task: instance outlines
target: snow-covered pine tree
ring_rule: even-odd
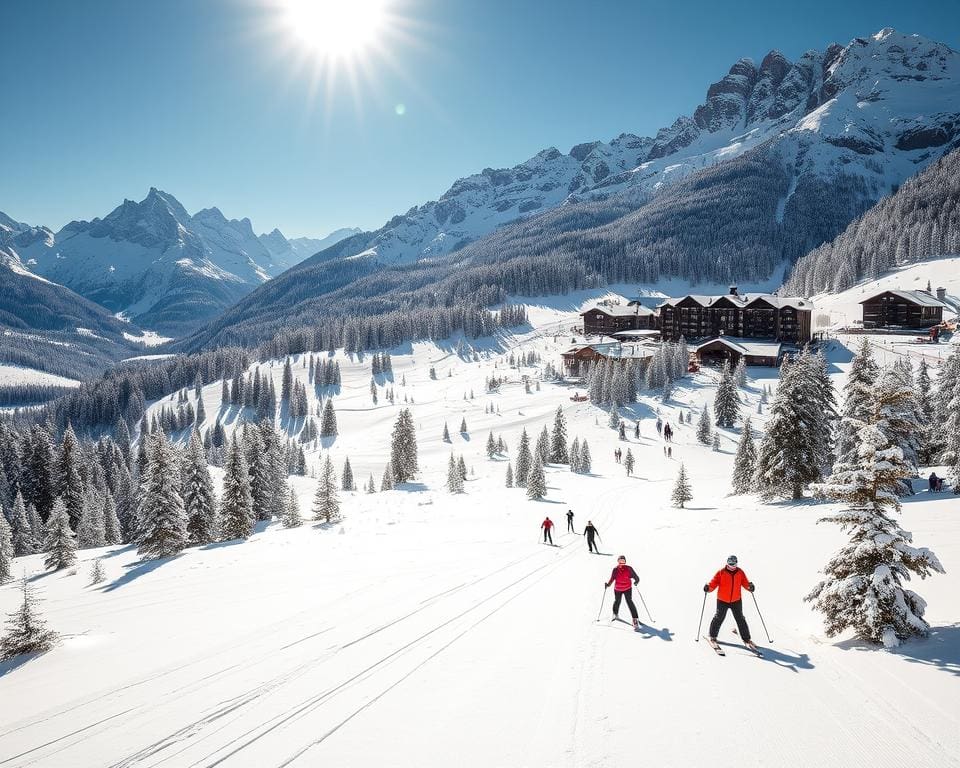
[[[934,441],[933,432],[935,424],[934,404],[932,398],[932,384],[926,359],[921,359],[916,378],[916,394],[921,420],[917,435],[918,443],[918,459],[920,464],[924,466],[930,465],[934,458]]]
[[[77,529],[82,515],[85,498],[85,486],[80,470],[80,461],[78,441],[69,422],[63,434],[60,450],[57,472],[56,492],[63,500],[69,516],[71,528]]]
[[[553,463],[561,464],[566,463],[570,460],[567,448],[567,431],[565,418],[561,406],[558,406],[555,415],[553,430],[551,436],[551,443],[549,460]]]
[[[77,547],[75,535],[70,525],[67,511],[62,499],[58,497],[54,502],[46,524],[46,533],[43,548],[46,553],[45,562],[45,568],[59,570],[72,566],[76,561],[76,551]]]
[[[452,453],[450,454],[448,465],[448,469],[446,485],[447,489],[450,493],[458,494],[464,492],[464,479],[460,469]]]
[[[516,461],[515,483],[517,487],[526,487],[528,477],[533,460],[533,456],[531,452],[529,437],[525,428],[523,428],[519,443]]]
[[[719,434],[715,431],[712,436],[711,445],[712,450],[716,452],[720,451],[721,446]]]
[[[581,451],[579,438],[575,436],[568,452],[570,471],[578,474],[580,471],[580,455]]]
[[[329,396],[325,402],[321,418],[320,433],[320,437],[330,437],[338,435],[338,429],[336,417],[333,405],[333,399]]]
[[[740,388],[746,387],[747,382],[747,377],[745,360],[745,356],[741,356],[733,372],[733,380],[735,385]]]
[[[541,462],[545,464],[549,462],[550,440],[546,426],[544,426],[538,437],[535,449],[535,454],[540,456]]]
[[[202,545],[211,543],[217,539],[219,531],[216,500],[213,485],[199,433],[195,429],[191,436],[183,462],[182,494],[186,519],[186,528],[189,545]]]
[[[680,468],[671,496],[672,503],[675,507],[684,508],[685,503],[693,499],[692,490],[687,475],[684,464],[681,463]]]
[[[947,479],[951,486],[954,494],[960,494],[960,376],[953,383],[952,392],[944,410],[946,418],[943,433],[944,434],[942,460],[948,467]]]
[[[463,417],[461,422],[460,429],[461,430],[459,430],[461,434],[468,434],[468,431],[466,422],[465,417]]]
[[[580,457],[580,473],[585,474],[590,474],[592,470],[592,460],[587,440],[585,438],[581,444]]]
[[[457,465],[463,479],[466,480],[467,476],[467,467],[462,453],[458,459],[458,463]]]
[[[396,482],[392,462],[388,461],[385,467],[380,486],[380,491],[386,491],[393,490]]]
[[[288,528],[294,528],[302,525],[302,518],[298,498],[293,488],[288,486],[287,500],[284,512],[281,519],[283,527]]]
[[[753,488],[753,482],[756,460],[756,447],[754,442],[751,421],[748,417],[745,421],[743,427],[734,462],[732,484],[733,494],[744,494],[750,492]]]
[[[22,578],[21,585],[23,599],[19,609],[8,616],[6,633],[0,640],[0,661],[10,660],[22,654],[46,652],[56,645],[59,640],[57,633],[47,629],[45,621],[39,614],[32,588],[26,578]],[[63,517],[68,526],[70,521],[63,507]]]
[[[181,493],[181,476],[179,464],[170,444],[161,430],[149,437],[147,468],[141,481],[138,513],[139,531],[138,553],[149,559],[170,557],[180,552],[187,544],[186,516]]]
[[[350,462],[349,457],[346,457],[341,475],[341,489],[348,492],[357,490],[356,489],[353,472]]]
[[[488,438],[486,444],[486,452],[490,460],[497,454],[497,445],[491,429],[489,433]]]
[[[934,398],[934,427],[931,431],[931,452],[934,461],[949,465],[953,464],[959,452],[955,449],[960,447],[960,408],[954,408],[953,403],[960,385],[960,345],[955,345],[953,352],[939,365]]]
[[[708,445],[712,434],[710,413],[709,412],[709,406],[704,405],[697,425],[696,436],[699,442],[704,445]]]
[[[825,578],[804,598],[824,614],[827,634],[833,636],[847,628],[853,629],[862,639],[892,647],[912,636],[925,636],[930,630],[924,616],[926,604],[922,597],[901,585],[912,573],[924,578],[932,572],[945,573],[935,554],[928,549],[912,547],[912,536],[892,519],[891,514],[900,511],[900,485],[916,471],[901,449],[892,439],[899,429],[890,422],[904,405],[905,393],[892,376],[882,376],[861,401],[860,418],[854,415],[844,415],[843,434],[859,436],[850,461],[839,461],[830,477],[815,488],[816,494],[846,503],[847,509],[821,520],[838,524],[850,537],[850,542],[832,557],[824,569]]]
[[[669,402],[672,396],[674,385],[673,379],[666,378],[661,388],[661,401],[665,403]]]
[[[442,436],[442,440],[447,443],[451,443],[451,439],[449,431],[447,421],[444,422],[444,427]]]
[[[879,367],[873,359],[868,339],[864,338],[853,358],[843,390],[844,396],[843,408],[841,412],[842,418],[838,431],[836,445],[836,457],[838,462],[849,463],[855,458],[855,453],[859,444],[859,434],[847,432],[859,422],[865,421],[866,413],[872,398],[871,389],[879,373]]]
[[[534,453],[533,462],[527,480],[527,495],[529,499],[536,500],[543,498],[547,492],[545,475],[543,463],[540,453]]]
[[[635,461],[634,457],[630,448],[628,448],[624,459],[624,465],[627,475],[630,476],[633,474],[633,470],[635,466]]]
[[[82,549],[101,547],[106,546],[105,523],[103,516],[103,500],[90,490],[85,496],[80,522],[77,532],[77,539],[78,547]]]
[[[376,486],[373,475],[374,474],[370,473],[368,483],[366,487],[366,493],[371,494],[376,493]]]
[[[329,523],[340,521],[340,505],[337,490],[337,480],[335,471],[329,455],[327,455],[324,460],[312,508],[315,520]]]
[[[12,530],[0,505],[0,585],[1,585],[13,579],[12,571],[14,552],[12,540]]]
[[[722,368],[721,375],[714,402],[714,412],[717,426],[727,428],[733,427],[739,417],[740,403],[735,382],[728,361],[725,361]]]
[[[400,411],[392,433],[390,462],[392,466],[393,477],[395,483],[404,483],[414,477],[418,471],[417,447],[414,425],[410,408],[405,408]]]
[[[369,386],[372,401],[375,406],[378,402],[377,385],[375,379],[371,377],[370,384],[370,388]]]
[[[505,487],[510,488],[514,487],[514,477],[512,465],[508,460],[505,482]]]
[[[38,535],[43,531],[34,531],[28,516],[22,493],[18,489],[14,499],[11,516],[12,522],[12,543],[14,555],[18,557],[33,554],[39,549]]]
[[[123,530],[117,514],[117,506],[113,496],[108,490],[103,497],[102,506],[102,514],[104,522],[104,529],[105,543],[108,545],[117,545],[123,543]]]
[[[621,421],[621,418],[617,407],[615,405],[610,408],[608,419],[608,426],[612,429],[618,429]]]
[[[106,576],[102,558],[98,558],[94,560],[90,570],[90,584],[95,585],[101,583],[105,580]]]
[[[223,488],[220,507],[220,532],[222,540],[245,539],[253,533],[255,519],[248,467],[244,453],[235,433],[228,452],[224,473]]]

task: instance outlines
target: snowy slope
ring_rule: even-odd
[[[758,66],[750,59],[740,59],[721,80],[709,86],[705,102],[651,139],[625,133],[608,142],[578,144],[565,154],[552,147],[510,169],[488,169],[457,181],[440,197],[397,216],[353,246],[352,254],[370,250],[386,263],[439,257],[508,223],[574,200],[596,199],[618,194],[640,202],[695,171],[729,160],[769,141],[794,179],[780,209],[780,219],[799,178],[831,180],[841,175],[861,176],[874,200],[937,157],[960,133],[960,58],[955,50],[929,39],[885,29],[868,38],[856,38],[845,46],[831,45],[824,52],[810,50],[794,63],[772,50]]]
[[[340,228],[323,238],[310,238],[306,237],[292,238],[286,238],[280,230],[276,228],[269,233],[258,235],[259,240],[270,253],[274,263],[279,269],[287,269],[317,253],[345,239],[361,232],[359,228]]]
[[[568,400],[576,386],[548,384],[526,395],[519,377],[537,372],[507,368],[506,353],[535,350],[554,361],[570,340],[554,334],[576,322],[575,311],[531,307],[535,327],[529,333],[478,345],[479,362],[461,360],[448,348],[425,344],[393,350],[395,404],[369,402],[369,365],[338,356],[345,379],[335,402],[341,435],[326,447],[338,468],[349,454],[358,484],[383,470],[391,426],[406,394],[417,426],[421,474],[405,491],[342,494],[345,521],[326,530],[311,524],[289,531],[270,524],[245,544],[220,544],[189,551],[174,560],[140,564],[128,547],[84,552],[79,572],[37,576],[45,616],[65,637],[62,647],[19,667],[0,667],[0,701],[17,703],[0,724],[0,759],[11,765],[435,766],[455,760],[462,766],[625,766],[641,760],[650,765],[795,766],[960,765],[960,718],[955,707],[960,669],[956,561],[960,554],[960,528],[953,496],[918,494],[903,509],[904,526],[937,551],[949,574],[919,584],[935,634],[892,653],[824,637],[821,622],[801,599],[842,537],[833,527],[815,525],[831,505],[759,503],[755,498],[726,496],[736,432],[724,431],[719,454],[696,444],[692,427],[677,425],[676,413],[712,400],[716,378],[710,371],[685,380],[671,405],[646,397],[626,412],[641,421],[641,438],[618,442],[601,410]],[[549,496],[537,503],[502,485],[506,461],[486,459],[483,445],[491,428],[515,450],[521,427],[536,433],[561,405],[570,434],[590,439],[594,475],[575,476],[561,466],[548,469]],[[733,551],[751,578],[773,642],[768,642],[751,600],[746,615],[766,657],[761,661],[733,648],[720,660],[697,637],[703,584]],[[653,615],[639,634],[607,619],[611,605],[601,586],[621,551],[638,570],[643,598]],[[546,513],[559,522],[573,508],[577,532],[591,518],[600,530],[602,555],[589,555],[581,537],[559,533],[556,548],[539,544],[538,526]],[[449,452],[463,453],[472,472],[461,497],[442,488]],[[681,459],[691,473],[695,499],[686,510],[671,509],[667,498]],[[220,384],[213,381],[202,390],[207,414],[234,428],[242,413],[219,409]],[[657,410],[677,429],[673,459],[667,459],[653,425]],[[755,411],[761,383],[776,383],[774,370],[753,369],[744,409]],[[627,478],[611,455],[616,446],[632,448],[638,459],[637,477]],[[89,561],[104,553],[107,582],[88,587]],[[296,478],[301,505],[307,513],[316,481]],[[483,394],[483,378],[495,373],[509,378],[498,394]],[[0,613],[14,609],[15,586],[0,587]],[[847,369],[842,348],[830,353],[838,385]],[[39,556],[16,561],[32,575],[40,570]],[[444,420],[451,425],[452,446],[441,441]],[[270,369],[279,386],[282,365],[276,360]],[[721,638],[735,643],[729,619]],[[470,434],[455,433],[464,417]],[[294,375],[307,377],[297,357]]]

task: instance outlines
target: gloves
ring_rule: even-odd
[[[704,593],[708,593],[710,592],[710,588],[708,584],[703,585],[703,589]]]
[[[752,592],[751,593],[755,591],[755,587],[754,583],[750,582],[748,585],[748,591]]]

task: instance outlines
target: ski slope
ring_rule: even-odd
[[[933,636],[891,652],[824,635],[821,622],[801,600],[843,537],[834,527],[815,525],[832,505],[788,502],[764,505],[752,496],[727,496],[737,432],[724,430],[719,454],[696,443],[693,425],[678,425],[676,414],[712,401],[716,377],[710,370],[686,379],[667,406],[647,397],[623,413],[641,421],[641,438],[619,442],[601,410],[569,399],[576,386],[545,383],[526,395],[519,377],[536,371],[505,368],[505,354],[535,349],[557,364],[571,337],[551,334],[576,322],[576,314],[549,308],[531,313],[534,329],[478,348],[479,362],[459,359],[450,345],[416,344],[393,355],[396,404],[369,401],[370,365],[341,359],[344,386],[335,399],[340,436],[307,456],[312,468],[328,450],[338,470],[349,454],[358,486],[372,473],[379,487],[391,427],[407,394],[417,428],[421,474],[401,491],[341,494],[344,522],[327,528],[309,522],[297,530],[262,524],[250,541],[192,549],[171,560],[140,563],[129,546],[84,551],[76,573],[43,574],[39,555],[16,560],[37,586],[49,625],[64,635],[63,644],[40,658],[0,666],[0,766],[377,766],[552,766],[611,768],[641,763],[662,766],[960,766],[960,578],[960,503],[954,495],[919,493],[904,503],[903,526],[936,551],[949,573],[912,585],[928,600]],[[594,474],[580,477],[559,466],[547,468],[548,496],[538,503],[503,485],[507,459],[487,460],[484,447],[489,429],[504,436],[513,455],[523,426],[535,437],[561,405],[570,435],[589,439]],[[748,598],[746,616],[765,657],[760,660],[733,646],[722,659],[697,637],[705,583],[733,552],[753,582],[772,643]],[[639,601],[643,632],[609,620],[611,595],[601,587],[620,552],[636,569],[650,618]],[[464,495],[452,496],[442,488],[451,449],[472,468]],[[563,533],[566,509],[573,509],[578,533],[590,518],[600,530],[602,555],[590,555],[581,536]],[[683,511],[670,507],[669,494],[682,459],[690,474],[695,499]],[[756,415],[760,384],[776,384],[775,371],[755,368],[743,407],[762,430],[764,417]],[[666,457],[654,426],[657,410],[676,429],[672,460]],[[220,383],[212,382],[202,392],[210,423],[220,411]],[[617,446],[634,451],[638,469],[630,479],[611,455]],[[558,524],[555,548],[539,543],[539,525],[547,513]],[[316,481],[293,478],[306,518]],[[13,611],[19,597],[14,584],[0,588],[0,613]],[[839,386],[849,357],[836,341],[830,353]],[[494,373],[511,377],[498,394],[484,394],[484,378]],[[89,586],[90,562],[103,556],[106,582]],[[220,414],[230,429],[242,418],[233,408]],[[737,642],[729,617],[720,640]],[[449,424],[453,445],[441,441],[444,420]],[[699,633],[706,633],[713,595]],[[282,364],[271,367],[279,388]],[[470,434],[456,432],[465,416]],[[299,358],[294,375],[306,380]]]

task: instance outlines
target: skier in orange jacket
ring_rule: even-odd
[[[703,591],[707,593],[717,590],[717,608],[709,628],[709,641],[715,645],[719,631],[728,611],[732,612],[737,624],[739,633],[745,645],[755,650],[756,647],[751,640],[750,631],[743,613],[741,591],[744,588],[753,593],[755,587],[743,570],[738,567],[738,558],[733,554],[726,560],[726,566],[717,572],[708,584],[704,584]]]

